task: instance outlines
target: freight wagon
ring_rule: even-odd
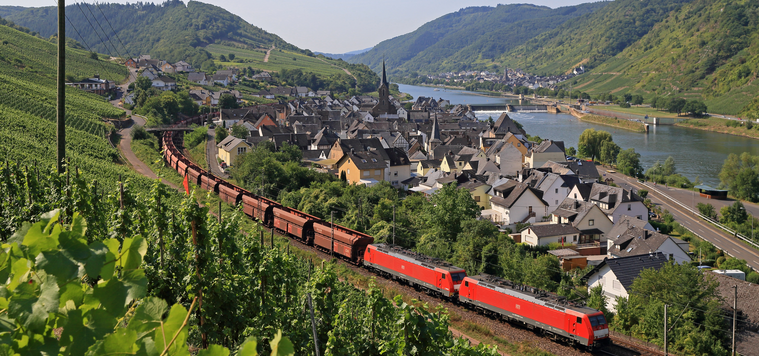
[[[265,227],[273,227],[273,207],[280,207],[280,204],[269,199],[246,192],[243,195],[242,200],[244,213],[250,217],[259,220]]]
[[[273,222],[273,227],[281,231],[289,234],[295,237],[304,243],[311,244],[314,237],[314,231],[313,226],[315,221],[320,219],[314,216],[306,214],[297,210],[280,205],[273,208],[273,213],[274,217]]]
[[[571,342],[591,347],[607,340],[609,335],[608,326],[602,312],[588,307],[571,305],[559,296],[530,287],[518,285],[498,277],[483,274],[464,278],[463,283],[459,289],[459,300],[462,304],[490,315],[509,321],[515,321],[523,324],[529,328],[537,328],[550,335],[555,339],[563,338]]]
[[[417,288],[421,288],[432,294],[438,294],[454,300],[462,280],[466,277],[466,273],[463,269],[441,260],[420,254],[389,244],[373,244],[366,247],[363,264],[370,270],[375,270],[394,279],[404,281]]]
[[[316,220],[313,225],[314,231],[314,240],[311,242],[316,246],[328,251],[333,250],[335,254],[344,258],[355,264],[360,264],[363,258],[366,247],[374,241],[372,236],[338,225],[320,220]]]

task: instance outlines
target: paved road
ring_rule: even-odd
[[[759,250],[753,248],[722,230],[708,223],[688,210],[675,203],[661,194],[662,192],[679,201],[687,206],[701,202],[712,203],[716,208],[717,201],[695,196],[683,190],[657,186],[653,187],[644,186],[635,179],[617,173],[609,174],[606,169],[599,166],[599,172],[614,179],[614,183],[623,188],[637,190],[644,189],[649,191],[648,198],[656,204],[669,211],[678,222],[718,248],[737,258],[746,260],[748,265],[755,270],[759,270]],[[751,204],[750,210],[759,209],[756,205]],[[732,202],[724,202],[721,204],[729,204]]]
[[[217,162],[216,157],[218,150],[215,140],[215,132],[212,128],[207,131],[206,146],[206,154],[207,164],[212,174],[218,177],[223,178],[229,178],[229,176],[221,170]]]

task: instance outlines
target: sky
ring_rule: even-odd
[[[413,31],[425,23],[448,13],[455,12],[462,8],[474,6],[495,6],[500,3],[530,3],[553,8],[594,1],[590,0],[430,0],[332,0],[323,1],[303,0],[276,1],[268,0],[203,0],[203,2],[219,6],[264,30],[278,35],[286,41],[300,48],[314,51],[339,54],[371,47],[384,40],[396,37]],[[7,5],[33,7],[53,6],[57,3],[53,0],[0,0],[0,5]],[[137,0],[118,0],[114,1],[100,0],[99,2],[135,3]],[[140,1],[159,3],[164,0],[142,0]],[[67,0],[66,4],[73,4],[74,0]],[[87,2],[95,2],[92,0],[76,0]]]

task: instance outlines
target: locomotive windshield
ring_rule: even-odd
[[[451,273],[451,277],[454,282],[458,282],[462,280],[463,280],[464,277],[466,277],[466,273],[464,272],[458,272],[456,273]]]
[[[592,327],[604,325],[606,324],[606,321],[603,315],[599,315],[595,316],[591,316],[589,317]]]

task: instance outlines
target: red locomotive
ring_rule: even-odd
[[[607,340],[609,335],[608,326],[602,312],[588,307],[570,305],[562,301],[561,297],[529,287],[517,285],[498,277],[483,274],[464,278],[463,283],[459,289],[459,301],[465,305],[489,315],[522,323],[529,328],[537,328],[550,335],[555,339],[562,338],[578,344],[591,347]]]
[[[394,279],[402,280],[413,286],[421,288],[432,294],[438,294],[447,298],[455,299],[459,287],[466,274],[464,270],[444,261],[407,250],[394,245],[380,244],[373,244],[366,247],[363,264],[370,270],[375,270]]]

